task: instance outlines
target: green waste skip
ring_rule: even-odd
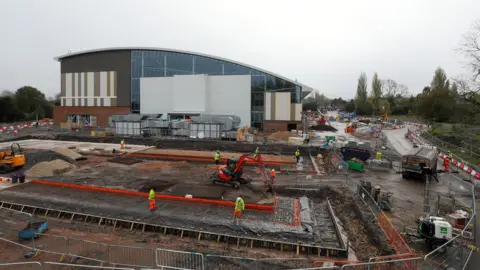
[[[328,142],[335,141],[336,140],[335,136],[325,136],[325,137],[327,141]]]
[[[356,171],[360,172],[364,172],[364,164],[359,162],[356,162],[351,160],[347,162],[347,163],[349,167],[350,168]]]

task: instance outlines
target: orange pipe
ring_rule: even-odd
[[[148,192],[142,192],[127,190],[111,189],[111,188],[82,185],[66,183],[46,181],[44,180],[31,180],[31,182],[39,184],[48,185],[78,189],[83,189],[85,190],[112,193],[127,195],[148,197]],[[195,198],[187,198],[180,196],[176,196],[161,194],[156,194],[156,198],[161,199],[174,201],[178,201],[200,203],[211,204],[215,205],[231,207],[235,207],[235,203],[228,201],[215,200]],[[245,204],[245,209],[250,211],[261,212],[274,213],[274,207],[267,205],[249,204]]]

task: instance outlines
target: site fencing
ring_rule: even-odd
[[[170,269],[202,270],[205,269],[206,259],[202,253],[181,251],[173,250],[158,248],[156,250],[155,257],[157,267],[164,267]]]
[[[108,246],[109,256],[109,263],[113,265],[135,266],[150,267],[154,267],[155,263],[154,259],[155,257],[155,250],[151,248],[137,247],[127,246],[113,245]]]
[[[103,262],[108,262],[109,260],[108,255],[109,257],[109,248],[106,244],[85,240],[73,238],[68,238],[67,245],[68,255],[73,256],[80,258],[98,261]]]
[[[100,270],[104,269],[119,270],[135,270],[132,268],[121,268],[117,267],[99,266],[86,265],[72,264],[67,263],[49,262],[45,262],[44,261],[42,270],[62,270],[67,268],[68,269],[84,269],[86,270],[91,269]]]
[[[40,270],[44,269],[42,263],[38,262],[17,262],[15,263],[0,263],[0,269],[8,269],[31,270]]]

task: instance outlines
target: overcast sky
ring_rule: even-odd
[[[366,72],[370,81],[374,72],[378,72],[381,79],[391,78],[408,86],[411,92],[416,93],[429,83],[436,67],[442,66],[450,77],[464,72],[463,58],[453,52],[462,35],[480,15],[480,0],[367,0],[333,1],[271,0],[240,1],[174,0],[170,1],[84,0],[80,1],[52,0],[2,0],[0,10],[0,89],[14,90],[24,85],[35,86],[51,97],[60,91],[60,64],[52,59],[56,56],[65,54],[70,50],[75,51],[106,47],[133,46],[147,46],[180,49],[220,56],[262,68],[299,81],[318,90],[328,96],[350,98],[355,95],[357,78],[362,71]]]

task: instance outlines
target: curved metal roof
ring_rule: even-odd
[[[55,57],[54,60],[61,62],[62,59],[66,58],[85,54],[96,53],[119,50],[139,50],[162,51],[190,54],[214,59],[236,64],[262,72],[282,79],[289,82],[293,83],[302,87],[302,92],[310,92],[314,89],[298,82],[277,74],[246,64],[236,61],[228,59],[210,55],[188,51],[182,50],[162,48],[152,47],[111,47],[109,48],[103,48],[87,50],[69,53],[67,54]]]

